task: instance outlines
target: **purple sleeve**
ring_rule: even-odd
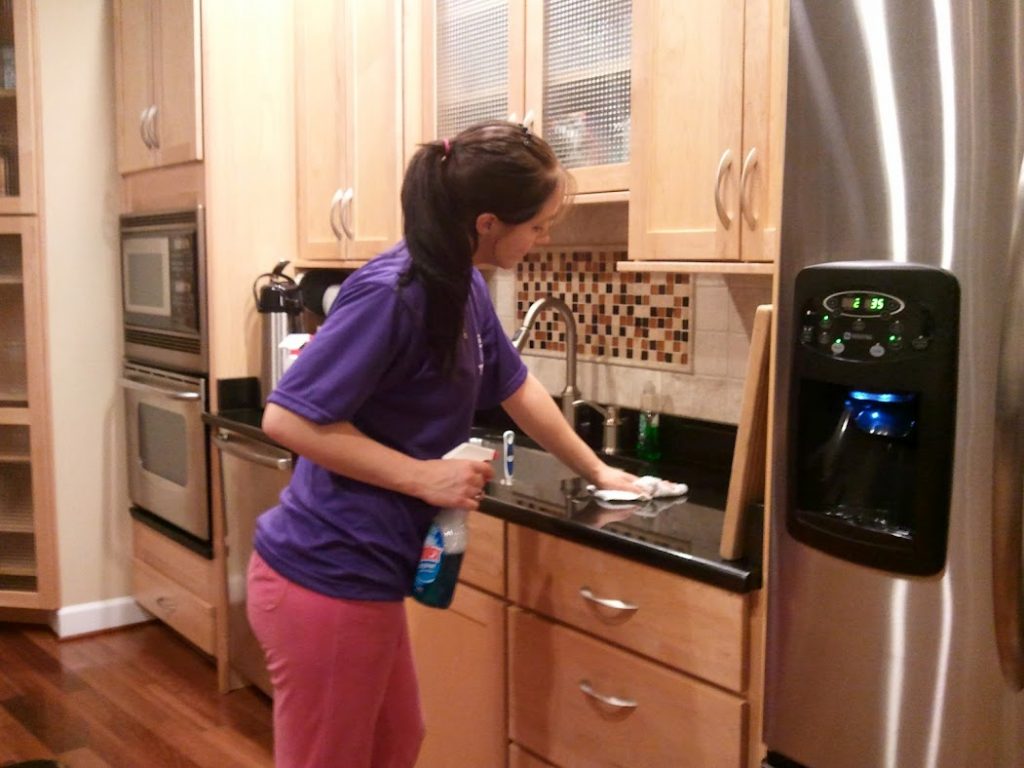
[[[359,281],[349,279],[328,318],[283,376],[268,400],[315,423],[325,424],[351,420],[360,407],[373,392],[390,367],[395,363],[398,350],[406,346],[402,341],[415,328],[411,311],[406,307],[393,284],[365,280]]]
[[[496,314],[485,284],[482,277],[477,272],[474,276],[472,290],[476,298],[475,304],[484,350],[484,371],[477,403],[477,409],[486,409],[496,407],[517,391],[526,379],[528,371],[519,354],[504,331]]]

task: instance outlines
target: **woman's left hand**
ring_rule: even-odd
[[[636,476],[623,470],[612,467],[603,463],[589,480],[599,489],[612,490],[620,490],[645,494],[644,490],[635,484]]]

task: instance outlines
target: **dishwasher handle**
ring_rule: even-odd
[[[291,456],[273,456],[242,444],[229,432],[222,429],[212,436],[219,449],[226,453],[271,469],[287,472],[293,471],[293,460]]]

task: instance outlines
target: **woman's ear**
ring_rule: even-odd
[[[499,222],[497,216],[492,213],[480,213],[476,219],[476,232],[478,236],[485,237],[494,233]]]

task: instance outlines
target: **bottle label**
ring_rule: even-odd
[[[437,579],[440,572],[444,548],[443,532],[436,524],[432,523],[425,538],[421,555],[414,582],[414,591],[419,592]]]

